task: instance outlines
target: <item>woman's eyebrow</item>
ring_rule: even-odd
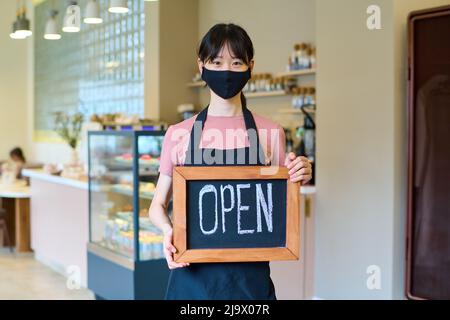
[[[217,56],[211,59],[212,60],[219,58],[223,58],[223,56],[219,55],[217,55]],[[238,57],[231,56],[232,59],[242,60],[242,61],[244,60]]]

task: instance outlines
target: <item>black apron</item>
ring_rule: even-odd
[[[274,285],[270,277],[270,271],[269,262],[237,262],[235,263],[192,263],[188,267],[171,270],[166,295],[166,300],[276,300]],[[215,155],[217,151],[223,153],[223,162],[211,165],[232,165],[237,164],[238,155],[245,154],[245,163],[239,161],[238,165],[266,165],[260,160],[264,158],[258,135],[256,135],[258,155],[256,164],[250,164],[250,147],[224,150],[212,149],[202,149],[203,154]],[[199,150],[199,145],[201,138],[201,134],[194,135],[194,128],[191,133],[189,146],[187,150],[185,166],[207,166],[202,156],[202,164],[193,164],[194,152]],[[255,121],[250,111],[244,107],[243,112],[246,130],[252,129],[257,132]],[[197,115],[196,122],[203,129],[207,116],[208,106]]]

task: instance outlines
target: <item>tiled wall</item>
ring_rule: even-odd
[[[62,22],[67,2],[62,0],[48,0],[36,7],[34,23],[35,71],[35,131],[48,131],[53,129],[53,113],[59,111],[80,111],[89,117],[93,114],[100,114],[120,112],[144,116],[144,29],[145,21],[143,0],[128,0],[130,10],[129,14],[114,14],[108,12],[109,0],[98,0],[100,7],[103,23],[99,25],[87,25],[82,22],[80,33],[62,33],[62,39],[57,41],[50,41],[43,38],[46,22],[51,8],[56,8],[59,12],[57,17],[58,25],[62,27]],[[83,18],[87,0],[78,0]]]

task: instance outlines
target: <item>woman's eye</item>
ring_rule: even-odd
[[[239,66],[242,65],[242,62],[238,61],[236,61],[232,64],[237,65]]]
[[[215,65],[220,65],[220,62],[218,61],[213,61],[212,63]]]

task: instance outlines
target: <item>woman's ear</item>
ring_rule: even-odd
[[[202,72],[204,64],[200,59],[199,57],[197,60],[197,61],[200,74],[202,74]]]
[[[250,62],[249,68],[250,66],[250,71],[253,72],[254,65],[254,61],[253,58]]]

